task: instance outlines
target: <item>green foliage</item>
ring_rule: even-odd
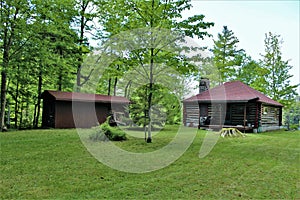
[[[293,130],[293,129],[297,130],[300,126],[300,98],[298,95],[296,99],[296,100],[289,102],[291,103],[290,106],[284,109],[284,114],[283,112],[284,118],[284,123],[289,129]]]
[[[0,44],[1,48],[0,52],[1,58],[0,62],[1,72],[1,112],[0,117],[1,129],[6,126],[4,121],[5,117],[6,102],[9,97],[7,94],[7,85],[10,79],[10,73],[14,72],[13,68],[17,66],[22,57],[22,51],[26,45],[27,42],[31,36],[32,30],[31,25],[26,23],[33,20],[32,15],[33,13],[28,1],[24,0],[18,1],[0,1]]]
[[[219,82],[224,82],[229,81],[236,78],[236,66],[240,66],[241,62],[240,55],[244,50],[240,49],[237,49],[237,45],[239,41],[236,36],[235,37],[233,31],[228,29],[226,25],[225,27],[224,25],[222,33],[218,33],[218,39],[214,41],[214,47],[212,51],[213,51],[214,57],[214,63],[217,68],[219,71]]]
[[[7,78],[2,85],[7,86],[7,90],[3,87],[1,96],[3,105],[1,109],[3,114],[7,113],[9,107],[11,111],[9,116],[4,116],[11,119],[11,126],[20,127],[32,126],[29,121],[33,121],[33,126],[40,126],[41,116],[41,94],[43,90],[49,89],[54,90],[71,91],[75,82],[78,90],[89,80],[93,67],[81,71],[80,67],[86,54],[90,52],[88,37],[89,35],[103,44],[108,38],[123,31],[148,27],[160,29],[161,28],[179,32],[182,37],[187,36],[202,38],[210,35],[206,30],[214,24],[204,21],[204,15],[196,15],[184,20],[180,20],[183,11],[188,10],[191,6],[190,0],[176,1],[162,1],[158,0],[148,1],[138,1],[116,0],[111,1],[77,0],[52,1],[32,0],[9,1],[3,0],[1,4],[0,31],[1,61],[1,70]],[[146,48],[130,52],[125,51],[126,55],[112,63],[100,84],[98,91],[102,93],[116,95],[117,91],[123,94],[124,90],[117,90],[117,84],[126,71],[140,65],[148,64],[153,61],[159,63],[165,62],[180,73],[186,75],[196,70],[193,65],[189,64],[187,59],[174,53],[167,52],[157,48],[155,54],[149,55],[150,49]],[[102,28],[96,29],[93,21],[98,21]],[[125,91],[127,97],[130,92],[130,86]],[[9,100],[9,105],[5,105],[5,100]],[[169,45],[174,48],[175,41]],[[147,83],[152,82],[147,79]],[[178,93],[178,90],[172,92]],[[167,114],[170,116],[175,114]]]
[[[290,85],[290,79],[293,75],[289,74],[289,70],[293,67],[288,64],[289,61],[283,61],[282,59],[281,44],[283,43],[279,35],[274,34],[270,32],[271,33],[266,34],[264,42],[265,44],[265,52],[262,56],[262,59],[258,61],[253,60],[250,56],[247,56],[243,51],[239,56],[241,63],[241,65],[237,72],[237,79],[242,81],[251,87],[265,94],[271,98],[283,104],[285,109],[289,109],[293,103],[296,94],[297,94],[295,90],[298,85]]]
[[[108,139],[112,141],[119,141],[128,140],[124,131],[118,127],[113,127],[109,125],[109,121],[110,117],[108,117],[106,121],[104,123],[97,127],[93,127],[92,130],[93,133],[89,136],[89,139],[93,141],[105,141]]]
[[[134,80],[143,79],[138,83],[148,85],[148,90],[142,90],[145,92],[140,99],[135,100],[136,102],[141,101],[145,101],[134,109],[140,111],[133,113],[136,123],[145,125],[148,124],[148,138],[151,138],[151,131],[152,123],[157,124],[162,124],[161,119],[154,120],[162,115],[162,110],[161,105],[154,104],[157,93],[154,84],[161,84],[156,81],[159,76],[168,74],[171,77],[176,76],[176,72],[182,75],[189,75],[196,70],[195,66],[189,62],[189,57],[179,52],[195,52],[199,48],[182,47],[178,44],[184,44],[183,40],[185,36],[203,38],[210,35],[206,30],[215,24],[213,23],[204,21],[204,15],[196,15],[192,16],[187,19],[181,20],[182,12],[189,9],[191,6],[190,0],[175,1],[177,0],[166,1],[154,0],[148,1],[144,0],[140,1],[114,0],[98,3],[103,6],[104,14],[100,21],[103,26],[102,34],[109,38],[112,36],[118,37],[118,34],[124,31],[128,31],[126,38],[122,37],[122,43],[126,44],[124,47],[120,44],[113,50],[109,49],[110,52],[116,52],[123,60],[122,65],[126,65],[129,67],[116,68],[122,72],[129,70],[134,70],[139,73],[139,77],[134,77]],[[108,79],[107,83],[108,94],[110,94],[112,78],[113,77],[115,84],[119,77],[114,68],[119,65],[111,64],[111,73],[106,75]],[[173,69],[173,72],[165,72],[163,68],[161,73],[154,73],[158,63]],[[135,34],[137,30],[147,30],[147,34]],[[126,97],[128,93],[127,88],[124,93]],[[127,44],[127,37],[131,39]],[[141,87],[139,84],[136,89]]]
[[[18,1],[1,1],[0,46],[5,47],[0,51],[1,59],[1,70],[7,74],[7,94],[0,97],[5,97],[10,104],[5,106],[6,118],[11,118],[11,127],[18,128],[23,128],[35,126],[39,126],[41,121],[41,101],[40,97],[43,90],[48,89],[69,91],[73,89],[74,81],[76,77],[76,68],[80,64],[78,42],[78,37],[75,31],[71,25],[75,17],[76,19],[77,12],[74,8],[75,2],[71,0],[60,1],[56,0],[52,1],[44,1],[38,0],[28,1],[24,0]],[[10,116],[8,116],[8,106],[10,109]]]
[[[109,118],[107,119],[105,123],[101,124],[100,127],[105,135],[111,140],[114,141],[118,141],[127,140],[126,135],[124,131],[118,127],[117,126],[115,127],[110,126],[108,120],[109,122]]]
[[[268,75],[268,71],[267,69],[263,67],[261,63],[254,60],[244,52],[240,54],[241,64],[240,68],[237,71],[237,79],[243,82],[253,88],[265,94],[267,94],[266,89],[267,82],[266,77]]]
[[[181,108],[179,100],[169,89],[158,84],[153,84],[153,95],[151,111],[152,113],[151,120],[152,118],[152,125],[155,126],[161,127],[167,124],[173,124],[180,123],[181,119]],[[132,104],[130,106],[130,115],[134,123],[140,126],[145,126],[149,124],[149,120],[147,116],[148,113],[147,100],[149,92],[149,85],[144,85],[133,92],[131,99]]]
[[[108,141],[108,137],[104,134],[104,131],[99,127],[101,126],[95,126],[97,127],[93,127],[91,128],[92,132],[89,136],[89,139],[94,142],[101,141]]]
[[[290,130],[298,130],[299,128],[299,124],[291,124],[290,126]]]
[[[284,42],[280,39],[280,35],[274,34],[270,32],[265,35],[265,41],[264,39],[265,47],[265,52],[262,56],[261,62],[263,66],[267,71],[266,78],[266,84],[265,86],[266,90],[266,94],[273,99],[278,101],[284,105],[289,107],[289,102],[295,98],[297,85],[291,85],[289,80],[293,75],[289,75],[289,70],[293,67],[288,64],[289,61],[283,61],[282,59],[281,44]]]
[[[217,67],[215,66],[213,57],[206,57],[201,60],[201,64],[198,66],[198,70],[197,71],[193,73],[193,80],[198,81],[196,82],[200,83],[201,79],[201,78],[205,78],[209,79],[210,83],[210,88],[212,88],[218,85],[219,85],[219,71]],[[199,88],[199,84],[196,87]]]

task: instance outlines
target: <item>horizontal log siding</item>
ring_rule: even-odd
[[[184,122],[185,126],[198,127],[199,123],[199,105],[196,103],[192,103],[190,104],[185,104],[184,109]]]
[[[208,115],[213,117],[212,118],[211,124],[220,125],[218,124],[235,125],[244,125],[244,108],[245,104],[243,103],[236,103],[234,104],[226,104],[228,105],[222,104],[209,104],[208,107]],[[248,125],[248,122],[257,127],[258,123],[257,124],[258,114],[257,107],[256,103],[247,103],[246,114],[246,121],[247,119],[246,125]],[[226,112],[230,112],[229,113],[226,119]]]
[[[280,108],[266,105],[262,105],[261,114],[261,122],[262,126],[266,125],[270,126],[275,125],[275,126],[279,126],[280,122]]]
[[[241,104],[230,104],[229,106],[231,110],[230,109],[231,114],[230,112],[231,120],[230,118],[231,125],[244,125],[244,110],[245,104],[243,103],[239,103]],[[249,123],[254,126],[257,125],[257,107],[256,103],[247,103],[246,106],[246,120],[247,120],[245,125],[248,126],[248,122]]]
[[[199,124],[199,114],[200,112],[202,117],[212,116],[210,125],[230,125],[235,126],[240,125],[244,126],[244,113],[245,103],[241,103],[221,104],[201,104],[199,110],[199,105],[196,103],[184,104],[184,125],[189,126],[197,127]],[[249,122],[255,129],[259,126],[258,122],[261,121],[261,125],[267,125],[272,126],[280,124],[280,108],[278,107],[263,105],[257,102],[247,102],[246,105],[246,121],[245,125],[248,126]],[[227,111],[227,116],[225,115]]]
[[[223,125],[225,121],[226,109],[226,104],[221,104],[217,103],[219,104],[209,104],[208,107],[208,116],[212,116],[210,125]]]

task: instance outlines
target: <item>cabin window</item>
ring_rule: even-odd
[[[266,115],[269,113],[269,107],[264,107],[263,110],[263,114]]]
[[[279,120],[279,109],[275,107],[268,106],[264,106],[262,110],[262,124],[278,124]]]

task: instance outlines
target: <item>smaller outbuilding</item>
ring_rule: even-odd
[[[239,81],[227,82],[209,90],[209,80],[202,80],[202,84],[203,88],[200,88],[200,93],[183,101],[184,107],[183,119],[185,126],[204,128],[220,129],[224,127],[233,127],[242,130],[246,130],[255,132],[258,131],[263,131],[279,129],[282,124],[282,109],[283,105],[270,98],[258,91],[250,87]]]
[[[125,115],[126,111],[126,107],[128,106],[129,102],[127,98],[119,96],[113,96],[94,94],[79,93],[73,92],[66,92],[45,90],[42,95],[43,103],[42,126],[45,128],[89,128],[105,122],[108,116],[112,116],[115,117]]]

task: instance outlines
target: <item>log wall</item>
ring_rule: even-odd
[[[198,103],[191,103],[187,104],[184,104],[184,125],[190,127],[198,127],[199,123],[199,107]]]
[[[266,105],[262,105],[261,114],[261,125],[264,126],[264,125],[271,126],[279,126],[280,124],[280,108]]]
[[[277,127],[277,130],[281,126],[282,108],[263,104],[259,102],[250,102],[246,103],[227,103],[229,104],[216,103],[210,104],[206,103],[198,105],[197,103],[184,104],[184,125],[192,127],[198,127],[199,123],[199,118],[211,116],[211,121],[210,125],[219,125],[242,126],[249,126],[249,124],[251,128],[258,128],[260,124],[260,126],[267,130],[268,127],[272,128]]]
[[[258,116],[258,110],[257,112],[258,107],[256,103],[240,103],[236,104],[229,104],[228,108],[230,113],[230,119],[226,119],[226,121],[230,121],[230,125],[240,125],[244,126],[244,118],[246,118],[246,120],[245,125],[248,126],[248,124],[252,124],[250,125],[256,127],[258,126],[258,120],[257,122]],[[246,105],[246,110],[245,108]]]

